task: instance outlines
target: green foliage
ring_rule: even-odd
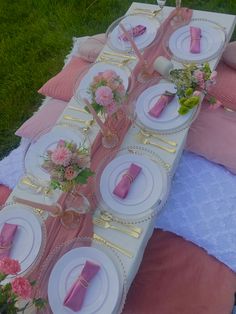
[[[108,26],[116,19],[125,13],[133,1],[129,0],[61,0],[24,0],[18,1],[0,0],[0,7],[0,75],[1,79],[0,90],[0,157],[4,156],[12,149],[18,145],[20,140],[14,133],[20,125],[36,111],[41,104],[42,98],[37,91],[45,82],[61,70],[65,56],[69,51],[72,44],[72,38],[105,32]],[[225,1],[219,0],[185,0],[183,5],[195,9],[212,11],[232,14],[236,14],[236,0]],[[155,3],[157,1],[144,0],[136,0],[136,2]],[[168,0],[166,4],[173,7],[175,0]],[[236,32],[232,38],[236,39]]]

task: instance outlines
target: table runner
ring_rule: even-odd
[[[91,170],[96,171],[100,164],[103,159],[109,154],[109,160],[111,156],[115,157],[116,154],[121,143],[131,124],[129,120],[124,115],[118,120],[113,119],[112,125],[117,132],[119,139],[119,144],[114,148],[109,150],[103,147],[101,143],[102,135],[100,131],[92,145],[91,152]],[[56,246],[60,244],[64,241],[72,239],[72,238],[80,235],[80,227],[79,228],[75,230],[65,230],[63,226],[60,225],[60,219],[58,218],[55,219],[51,218],[46,221],[46,225],[48,236],[48,240],[45,251],[42,257],[42,261],[46,258],[51,248]],[[77,191],[83,193],[87,197],[90,202],[92,210],[95,210],[97,205],[96,192],[96,176],[94,177],[90,177],[87,184],[83,186],[78,186]],[[82,215],[80,226],[83,222],[84,219],[88,225],[91,224],[91,227],[85,230],[84,236],[91,236],[92,223],[91,214]],[[176,10],[174,10],[163,24],[164,29],[170,29],[169,33],[174,30],[169,24],[170,20],[176,15]],[[57,202],[64,208],[69,195],[68,193],[62,193]],[[188,14],[185,20],[185,23],[187,23],[192,14],[189,14],[190,10],[182,8],[181,11],[184,16],[186,11]],[[32,278],[38,274],[39,268],[37,268],[31,276]],[[135,97],[135,91],[128,100],[132,102],[133,97]],[[158,41],[159,45],[162,46],[161,44],[162,36]],[[140,83],[136,83],[136,87],[143,85]],[[63,237],[60,235],[64,233]],[[150,54],[153,50],[151,49]],[[85,233],[88,231],[88,234]],[[124,105],[128,105],[127,103]]]

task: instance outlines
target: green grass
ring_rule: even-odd
[[[15,130],[41,105],[42,97],[36,92],[44,83],[62,68],[64,59],[72,44],[72,36],[76,37],[104,32],[113,20],[124,14],[131,4],[131,0],[36,0],[0,0],[0,77],[1,81],[0,88],[0,158],[6,155],[10,150],[18,145],[20,138],[14,135]],[[225,1],[219,0],[196,0],[188,1],[183,0],[184,5],[197,9],[236,14],[236,0]],[[167,5],[174,5],[174,1],[167,0]],[[135,2],[155,3],[155,1],[140,1]]]

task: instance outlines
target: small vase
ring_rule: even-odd
[[[105,148],[109,149],[113,148],[117,146],[119,142],[119,138],[115,131],[111,131],[108,127],[106,130],[102,132],[103,135],[102,140],[102,144]]]
[[[66,209],[65,210],[61,216],[60,220],[61,220],[62,225],[67,228],[76,228],[79,226],[81,213],[82,214],[84,214],[90,211],[90,204],[88,200],[83,194],[78,191],[78,186],[72,189],[68,194],[65,201],[64,205]]]

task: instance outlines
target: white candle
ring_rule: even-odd
[[[171,61],[166,58],[162,56],[160,56],[154,61],[153,66],[155,70],[156,71],[164,77],[167,78],[169,77],[169,74],[170,72],[173,68],[174,67]]]

